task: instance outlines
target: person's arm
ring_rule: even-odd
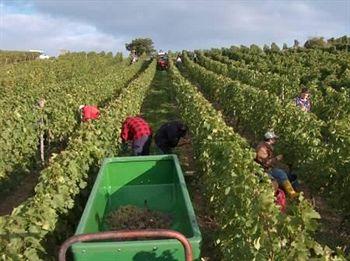
[[[265,147],[261,147],[257,149],[256,154],[256,160],[258,160],[260,162],[267,162],[268,158],[268,153],[266,148]]]
[[[177,143],[177,147],[180,147],[186,145],[191,144],[191,140],[187,139],[189,140],[182,139],[182,140],[178,145]]]
[[[277,156],[267,160],[267,164],[270,165],[270,166],[275,164],[283,159],[283,155],[279,155]]]
[[[263,146],[259,148],[258,147],[256,154],[256,158],[259,162],[264,163],[268,166],[271,166],[281,160],[282,160],[283,156],[281,155],[279,155],[275,157],[269,159],[269,155],[267,150],[265,146],[264,148]]]
[[[127,124],[127,123],[125,120],[122,126],[120,137],[123,143],[127,142],[128,138],[128,134],[129,130]]]

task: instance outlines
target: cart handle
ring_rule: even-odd
[[[116,239],[125,238],[130,239],[142,237],[151,238],[172,238],[176,239],[181,242],[184,248],[185,252],[185,261],[192,261],[193,259],[192,246],[184,235],[178,232],[173,230],[159,229],[152,230],[129,230],[111,231],[95,233],[76,235],[69,238],[62,244],[60,248],[58,257],[59,261],[66,261],[66,252],[69,247],[73,244],[77,242],[82,242],[86,241],[99,240]]]

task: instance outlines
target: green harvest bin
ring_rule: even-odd
[[[182,233],[188,240],[192,247],[194,260],[200,260],[200,253],[201,235],[179,163],[176,155],[162,155],[160,156],[122,157],[105,159],[93,187],[77,229],[75,235],[99,232],[109,230],[103,226],[104,219],[110,212],[121,206],[130,204],[144,208],[145,200],[150,209],[171,213],[173,222],[171,229]],[[109,260],[134,261],[166,261],[185,260],[184,249],[180,242],[175,239],[161,239],[157,240],[115,241],[93,242],[80,242],[72,245],[72,252],[75,260],[94,260],[105,261]]]

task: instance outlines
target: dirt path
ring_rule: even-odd
[[[339,246],[346,254],[350,254],[350,224],[343,216],[336,213],[327,203],[321,196],[313,194],[310,190],[305,184],[301,184],[301,191],[303,191],[306,198],[312,203],[314,207],[321,216],[320,226],[316,233],[316,238],[318,242],[324,245],[327,245],[333,249]]]
[[[186,182],[189,192],[195,211],[198,223],[203,237],[202,248],[202,260],[212,261],[216,260],[217,254],[213,245],[213,235],[216,228],[209,211],[205,201],[202,196],[203,195],[199,175],[194,157],[193,147],[191,143],[188,144],[180,147],[177,147],[173,152],[178,155],[182,169],[184,173]],[[171,86],[166,72],[161,72],[157,71],[156,75],[141,110],[142,115],[151,125],[154,132],[165,122],[173,120],[181,120],[171,91]],[[153,143],[151,149],[151,154],[159,154],[154,144]]]
[[[17,185],[16,187],[7,197],[0,201],[0,215],[6,215],[11,214],[14,208],[18,206],[34,193],[34,188],[37,182],[38,178],[38,174],[39,173],[35,172],[26,175],[18,187]]]

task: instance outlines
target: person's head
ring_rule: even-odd
[[[303,99],[308,99],[310,97],[310,93],[308,89],[309,88],[303,87],[301,90],[300,97]]]
[[[86,106],[84,105],[80,105],[78,109],[78,112],[81,113],[82,113],[82,109]]]
[[[45,99],[41,98],[38,102],[39,109],[40,108],[44,108],[46,101]]]
[[[277,141],[278,136],[272,131],[267,131],[264,135],[264,141],[270,144],[275,144]]]

